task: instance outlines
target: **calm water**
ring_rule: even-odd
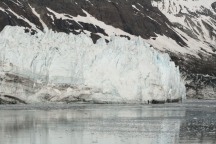
[[[89,104],[63,105],[50,105],[8,106],[0,106],[0,144],[174,144],[183,143],[206,144],[212,144],[216,143],[216,101],[207,101],[201,102],[197,101],[195,102],[187,102],[183,104],[148,105],[93,105]]]

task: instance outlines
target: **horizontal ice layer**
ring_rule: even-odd
[[[100,39],[95,45],[88,36],[83,34],[77,35],[61,33],[57,33],[50,31],[45,33],[39,32],[33,36],[28,33],[24,33],[24,28],[20,27],[13,27],[7,26],[0,34],[0,77],[0,92],[1,96],[12,96],[28,102],[55,101],[65,101],[69,102],[76,101],[112,102],[129,103],[143,103],[154,100],[162,101],[185,98],[185,87],[180,75],[179,69],[175,65],[170,59],[168,55],[157,52],[140,38],[136,38],[129,41],[125,38],[116,37],[112,37],[110,42],[106,43],[104,39]]]

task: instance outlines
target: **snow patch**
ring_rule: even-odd
[[[129,36],[130,38],[134,38],[134,36],[129,34],[118,28],[116,28],[112,26],[108,25],[101,21],[100,21],[87,12],[88,11],[83,10],[83,11],[86,15],[86,17],[78,15],[77,17],[72,16],[68,14],[60,13],[58,13],[54,11],[49,8],[47,8],[48,10],[49,11],[55,15],[57,19],[69,20],[73,20],[77,22],[79,25],[79,22],[88,23],[92,24],[96,26],[98,26],[106,31],[104,32],[110,36],[121,36],[119,35]]]
[[[131,6],[138,11],[141,11],[134,5]]]
[[[35,9],[36,8],[31,7],[30,3],[29,6],[32,10],[33,14],[37,16],[38,17],[40,22],[42,25],[44,29],[44,31],[47,31],[48,29],[47,25],[44,23],[40,16],[41,15],[37,13]]]
[[[9,8],[6,10],[10,12],[19,19],[23,20],[24,21],[30,25],[33,29],[37,29],[37,28],[34,23],[31,22],[27,19],[26,18],[19,15]]]

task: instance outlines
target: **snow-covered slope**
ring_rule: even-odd
[[[1,74],[0,89],[1,99],[17,98],[29,102],[52,101],[68,101],[66,102],[79,101],[108,102],[133,103],[144,103],[154,101],[180,100],[185,98],[185,89],[184,84],[180,76],[179,70],[171,60],[168,55],[159,53],[144,42],[142,38],[136,38],[130,41],[125,38],[116,37],[112,37],[108,45],[104,39],[100,39],[95,45],[89,37],[84,34],[76,35],[72,34],[58,33],[49,30],[44,33],[40,31],[34,35],[25,32],[24,28],[20,27],[13,27],[7,26],[0,34],[0,59],[1,65],[0,70]]]
[[[173,29],[177,33],[184,39],[188,46],[188,49],[185,50],[180,53],[184,52],[185,54],[189,54],[198,56],[199,53],[214,54],[216,49],[216,14],[212,6],[212,4],[216,1],[214,0],[210,0],[206,1],[202,0],[162,0],[160,1],[154,1],[153,0],[152,5],[160,9],[161,11],[175,26]],[[158,38],[160,39],[160,35]],[[175,51],[179,51],[181,50],[177,50]]]

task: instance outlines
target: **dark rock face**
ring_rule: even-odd
[[[210,52],[200,46],[199,50],[198,57],[189,54],[175,53],[168,50],[167,53],[169,53],[173,61],[179,66],[182,73],[186,80],[186,85],[188,92],[188,97],[193,98],[216,98],[216,42],[215,43],[216,35],[216,2],[212,3],[211,6],[215,13],[206,8],[202,8],[202,11],[192,12],[189,9],[187,15],[181,11],[176,14],[172,14],[176,17],[185,17],[185,23],[192,28],[190,29],[186,28],[178,22],[170,22],[168,18],[156,7],[152,7],[152,0],[88,0],[90,1],[82,0],[0,0],[0,30],[1,32],[6,25],[17,26],[22,26],[26,27],[25,32],[34,35],[37,31],[37,29],[44,31],[45,29],[44,24],[50,29],[57,32],[73,33],[77,35],[81,33],[88,33],[95,44],[101,36],[109,37],[108,33],[99,25],[88,22],[74,20],[73,17],[77,17],[80,16],[85,17],[87,16],[84,10],[98,20],[106,24],[122,30],[132,35],[139,36],[147,40],[154,39],[159,35],[163,35],[175,41],[180,46],[179,48],[183,47],[187,49],[192,49],[188,45],[191,39],[199,41],[204,38],[203,43],[208,45]],[[211,22],[203,20],[199,24],[193,20],[201,16],[211,17]],[[209,41],[202,35],[205,35],[203,28],[204,27],[209,34]],[[188,36],[187,38],[180,33],[179,33],[174,29],[177,29]],[[59,18],[58,14],[62,15],[66,18]],[[129,36],[119,35],[122,37],[131,38]],[[209,90],[213,91],[210,93],[206,92]]]
[[[214,11],[216,12],[216,2],[213,2],[215,3],[211,3],[213,4],[211,5]]]
[[[177,55],[172,53],[170,53],[171,58],[180,68],[181,73],[185,80],[186,84],[187,94],[187,98],[191,98],[208,99],[215,99],[216,97],[216,65],[215,60],[216,62],[216,57],[214,56],[210,56],[208,57],[200,53],[201,59],[189,55],[185,56],[180,55],[182,54]]]

